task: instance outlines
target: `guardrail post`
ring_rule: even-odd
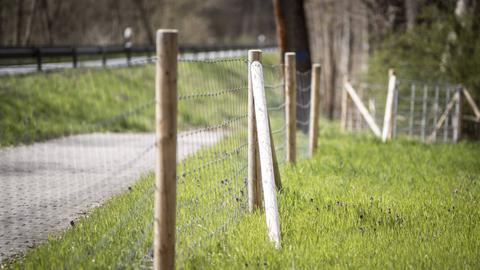
[[[318,143],[318,131],[319,109],[319,97],[320,87],[321,65],[319,64],[313,64],[311,74],[311,99],[310,114],[309,137],[309,153],[312,157],[316,151]]]
[[[260,163],[258,145],[256,122],[253,92],[251,70],[251,64],[255,61],[261,62],[261,58],[262,54],[260,50],[249,50],[248,53],[248,194],[249,210],[252,211],[261,207],[261,182]]]
[[[126,48],[125,51],[126,49],[126,54],[127,66],[130,66],[131,64],[131,48]]]
[[[38,47],[36,51],[37,65],[37,71],[42,71],[42,58],[41,49],[39,48]]]
[[[176,122],[177,114],[177,55],[178,51],[177,40],[177,30],[159,30],[157,33],[157,51],[156,74],[155,91],[156,95],[155,99],[156,113],[156,151],[155,184],[154,239],[154,269],[175,269],[175,237],[176,203],[176,166],[177,126]]]
[[[285,55],[285,99],[286,123],[287,127],[286,136],[286,161],[290,163],[296,163],[296,61],[294,52],[286,52]]]
[[[107,64],[107,60],[105,47],[102,46],[101,48],[102,60],[102,65],[104,68]]]
[[[77,50],[74,46],[72,49],[73,64],[73,68],[77,68],[78,57],[77,54]]]

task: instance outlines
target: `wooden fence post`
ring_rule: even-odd
[[[262,52],[259,50],[249,50],[248,53],[248,188],[249,210],[253,211],[260,208],[261,204],[261,181],[260,166],[258,146],[256,123],[254,102],[253,93],[251,73],[250,65],[255,61],[261,62]]]
[[[397,88],[395,88],[394,93],[394,102],[393,106],[392,125],[392,138],[396,138],[397,131],[398,117],[398,103],[399,93]]]
[[[435,88],[434,105],[433,127],[432,140],[432,142],[436,142],[437,136],[437,130],[436,125],[438,120],[439,106],[439,87],[438,84]]]
[[[421,129],[421,139],[424,143],[425,141],[426,131],[427,113],[427,107],[428,93],[428,89],[426,85],[425,84],[423,92],[422,109]]]
[[[290,163],[296,163],[296,64],[295,53],[289,52],[285,54],[285,87],[286,109],[285,107],[286,115],[286,123],[287,127],[286,136],[286,161]]]
[[[453,129],[454,127],[453,134],[453,141],[456,143],[460,141],[462,137],[462,124],[463,110],[462,106],[463,100],[462,89],[463,91],[463,86],[459,85],[456,90],[457,94],[457,100],[455,104],[454,124]]]
[[[381,133],[380,129],[373,118],[370,114],[365,106],[359,97],[355,90],[348,81],[345,81],[344,86],[345,91],[348,93],[352,101],[360,112],[363,117],[372,131],[377,137],[381,137]]]
[[[443,135],[443,140],[445,143],[448,142],[448,137],[449,131],[448,133],[449,125],[449,118],[447,114],[446,119],[444,124]],[[450,100],[450,95],[451,89],[449,86],[445,86],[447,87],[446,91],[445,100],[445,107],[446,109]]]
[[[412,84],[411,87],[410,107],[410,111],[409,128],[409,136],[413,136],[414,132],[415,114],[415,109],[414,111],[415,105],[415,101],[416,97],[415,92],[416,92],[416,88],[415,84]]]
[[[394,104],[394,99],[396,84],[396,77],[393,69],[389,69],[388,94],[387,92],[387,95],[385,113],[384,117],[382,137],[382,141],[385,142],[390,139],[391,139],[392,135],[393,110]]]
[[[261,163],[262,184],[264,197],[265,212],[269,238],[275,243],[276,248],[281,248],[281,242],[279,218],[275,186],[274,171],[271,140],[270,133],[268,112],[267,107],[264,86],[264,82],[262,66],[258,61],[254,61],[251,65],[252,87],[253,88],[254,100],[259,148]]]
[[[175,247],[176,193],[176,173],[177,119],[177,55],[178,51],[177,42],[177,30],[159,30],[157,33],[157,55],[155,88],[156,126],[156,155],[155,178],[154,245],[154,269],[175,269]]]
[[[319,98],[320,88],[321,64],[313,64],[311,74],[311,96],[310,103],[311,101],[310,112],[309,139],[309,152],[310,156],[313,156],[317,148],[318,142],[318,131],[319,109]]]

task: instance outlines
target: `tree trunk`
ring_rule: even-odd
[[[281,58],[283,62],[283,56],[285,52],[296,52],[296,67],[299,72],[305,72],[311,69],[311,58],[310,53],[308,32],[303,0],[273,0],[278,42],[282,56]],[[299,103],[297,106],[297,119],[299,123],[296,125],[304,132],[308,132],[309,126],[301,123],[308,122],[309,111],[304,108],[307,103],[308,105],[310,98],[310,91],[297,91],[297,100]]]
[[[133,0],[140,14],[142,24],[143,24],[144,31],[146,32],[147,37],[150,44],[155,44],[154,37],[154,33],[152,27],[150,23],[150,16],[145,7],[144,2],[143,0]]]
[[[36,14],[37,4],[37,0],[32,0],[31,13],[29,18],[28,19],[27,28],[26,26],[25,34],[23,42],[23,45],[26,46],[30,44],[31,40],[31,30],[33,26],[34,18]]]
[[[406,19],[407,29],[408,30],[410,31],[415,25],[418,9],[418,4],[417,0],[405,0],[405,15]]]
[[[49,11],[48,0],[43,0],[42,3],[42,7],[43,13],[45,20],[47,32],[47,37],[48,41],[47,41],[49,45],[53,45],[54,41],[53,40],[53,30],[52,32],[53,25],[53,21]]]
[[[24,10],[23,5],[24,1],[22,0],[18,0],[17,5],[17,16],[16,35],[15,44],[18,46],[22,45],[21,44],[22,25],[24,17]]]

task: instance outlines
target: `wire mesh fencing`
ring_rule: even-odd
[[[100,264],[113,251],[118,251],[123,245],[117,241],[118,237],[129,233],[130,229],[137,226],[146,210],[146,205],[151,202],[151,191],[140,194],[139,189],[145,189],[145,182],[153,167],[154,136],[151,132],[154,126],[153,115],[153,75],[148,72],[153,66],[146,66],[139,69],[122,69],[98,71],[86,70],[71,72],[38,75],[3,78],[1,119],[0,180],[2,187],[0,191],[0,251],[3,259],[36,247],[26,255],[32,258],[30,263],[42,265],[48,257],[48,245],[39,245],[49,239],[51,234],[59,234],[58,238],[69,239],[69,246],[56,250],[62,259],[55,267],[70,268],[80,265],[91,267]],[[123,212],[122,216],[114,217],[107,211],[114,209]],[[125,192],[132,193],[130,200],[125,199]],[[94,208],[101,205],[101,209]]]
[[[300,159],[307,157],[309,148],[308,142],[309,134],[310,119],[311,101],[311,78],[312,74],[311,70],[303,72],[296,70],[296,91],[297,95],[296,102],[296,114],[297,112],[296,121],[297,130],[296,135],[296,149],[297,157]]]
[[[151,268],[153,261],[153,216],[155,185],[153,172],[157,142],[155,136],[155,107],[154,86],[157,58],[153,57],[131,68],[66,70],[61,72],[2,77],[0,119],[0,181],[3,187],[0,191],[0,252],[3,260],[8,259],[8,265],[23,267],[36,264],[61,268],[104,268]],[[228,231],[231,225],[238,223],[248,210],[247,178],[248,158],[248,63],[245,57],[210,60],[201,60],[180,56],[177,63],[178,82],[177,113],[176,241],[175,245],[177,266],[188,265],[199,252],[218,243],[218,236]],[[266,64],[263,69],[268,112],[274,149],[280,165],[286,162],[286,142],[284,65]],[[300,158],[308,155],[308,140],[310,80],[311,71],[297,74],[296,90],[298,94],[296,105],[300,117],[296,119],[297,152]],[[11,257],[26,252],[24,256]]]
[[[419,140],[423,142],[451,142],[455,141],[456,131],[456,104],[454,98],[458,87],[450,84],[434,84],[416,81],[401,80],[396,83],[393,99],[391,128],[393,137],[403,136]],[[363,104],[381,130],[384,125],[387,94],[387,85],[367,83],[357,83],[354,87]],[[369,129],[368,125],[355,104],[349,98],[347,104],[346,123],[346,129],[350,131],[357,131]]]

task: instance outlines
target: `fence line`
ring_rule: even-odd
[[[433,85],[416,81],[396,80],[395,76],[389,75],[389,84],[382,87],[378,84],[370,84],[362,83],[357,86],[368,91],[363,93],[363,97],[359,97],[358,93],[351,84],[345,82],[342,97],[342,114],[341,122],[342,128],[352,130],[353,123],[367,123],[376,135],[375,126],[383,126],[382,140],[386,141],[389,137],[406,136],[419,139],[424,142],[430,143],[435,142],[457,142],[462,134],[462,122],[466,119],[472,119],[478,123],[476,112],[476,105],[473,101],[468,103],[474,115],[470,117],[463,116],[462,100],[458,96],[465,97],[469,95],[463,86],[458,86],[453,99],[451,99],[451,93],[454,86],[447,84],[439,84]],[[371,106],[373,100],[381,100],[386,98],[385,107]],[[362,114],[364,119],[357,120],[349,111],[353,110]],[[356,104],[355,108],[349,108],[348,101],[351,97]],[[376,116],[378,112],[385,117],[381,120]],[[369,110],[364,105],[365,101],[369,103]],[[384,92],[389,92],[386,97]]]

